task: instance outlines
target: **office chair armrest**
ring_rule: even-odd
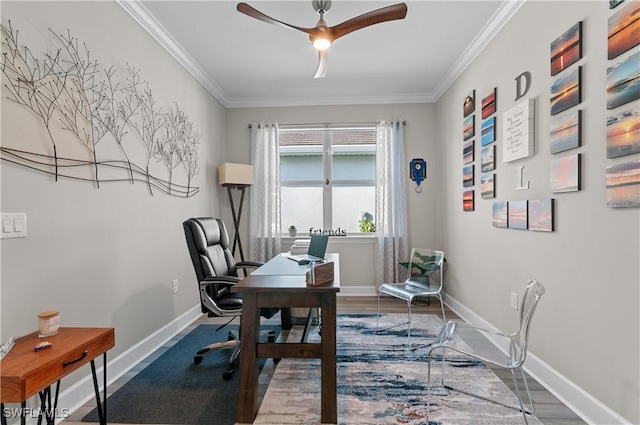
[[[215,283],[230,284],[232,284],[231,285],[239,282],[239,281],[243,279],[238,277],[232,276],[207,276],[204,280],[200,282],[200,286],[213,284]]]
[[[245,269],[250,268],[257,268],[263,265],[265,263],[260,262],[246,261],[236,262],[236,267],[239,268]]]

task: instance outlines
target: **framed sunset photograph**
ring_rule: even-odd
[[[550,124],[550,153],[554,154],[575,148],[581,146],[581,110],[576,110],[551,118]]]
[[[508,201],[508,227],[513,229],[517,229],[526,230],[528,227],[528,200],[522,200],[520,201]]]
[[[473,113],[475,109],[475,90],[473,90],[464,98],[463,105],[463,117],[466,117]]]
[[[528,219],[529,223],[528,226],[529,230],[549,232],[554,231],[554,199],[550,198],[544,199],[528,200]]]
[[[612,109],[630,102],[640,99],[640,50],[627,58],[611,67],[607,68],[607,109]]]
[[[607,45],[608,51],[608,59],[613,59],[640,43],[640,38],[638,35],[640,32],[640,2],[636,1],[632,1],[608,19],[608,41]]]
[[[500,202],[494,202],[492,208],[492,223],[494,227],[503,228],[508,228],[508,202],[502,201]]]
[[[481,193],[481,199],[491,199],[495,198],[495,174],[491,173],[489,174],[483,174],[481,177],[481,183],[480,187]]]
[[[474,190],[463,191],[463,211],[474,211]]]
[[[581,67],[575,67],[575,68],[565,73],[561,76],[555,79],[552,84],[550,90],[551,115],[555,115],[580,103],[581,101]]]
[[[474,185],[474,164],[463,167],[463,187],[470,187]]]
[[[606,130],[607,138],[607,158],[610,159],[633,154],[640,153],[640,103],[636,102],[631,108],[625,109],[611,116],[607,117],[607,126]]]
[[[550,160],[550,187],[553,193],[578,191],[581,190],[581,154],[574,154]]]
[[[464,142],[463,149],[463,163],[466,164],[474,161],[475,145],[473,138],[472,140],[468,140]]]
[[[497,88],[493,88],[482,100],[481,105],[481,116],[483,120],[490,116],[496,112],[497,104]]]
[[[551,58],[551,77],[559,73],[577,61],[582,57],[582,45],[581,41],[582,35],[582,22],[578,22],[568,30],[551,43],[551,50],[550,54]]]
[[[495,154],[496,148],[494,144],[490,146],[486,147],[481,150],[481,172],[486,172],[491,171],[495,169]]]
[[[495,133],[495,128],[496,118],[492,117],[488,119],[483,121],[481,125],[481,145],[484,146],[494,142],[496,138]]]
[[[463,140],[467,140],[473,137],[474,137],[475,133],[475,118],[474,120],[475,115],[471,115],[464,119],[463,124]]]
[[[613,165],[606,168],[606,186],[607,206],[615,208],[628,207],[640,207],[640,161],[633,161],[624,163]]]

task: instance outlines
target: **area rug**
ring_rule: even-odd
[[[420,425],[501,425],[520,424],[524,422],[520,412],[457,392],[448,390],[439,385],[440,361],[437,368],[432,368],[432,395],[428,424],[426,419],[427,407],[427,376],[426,349],[411,351],[413,347],[432,341],[442,326],[442,322],[436,315],[414,315],[410,344],[406,330],[406,314],[387,314],[380,317],[381,326],[398,325],[386,331],[376,332],[376,315],[338,315],[338,424],[403,424]],[[283,359],[277,366],[254,424],[320,424],[320,361],[316,359]],[[445,363],[446,383],[514,406],[518,404],[517,398],[495,374],[482,363],[468,357],[447,354]],[[541,425],[535,416],[528,416],[529,424]],[[467,345],[457,337],[455,343],[462,347]],[[292,332],[288,338],[300,338]]]
[[[231,350],[222,350],[204,355],[201,363],[196,365],[193,360],[195,353],[202,347],[217,341],[226,341],[229,330],[239,328],[234,325],[230,325],[217,332],[218,325],[203,324],[197,327],[123,385],[107,399],[108,423],[160,424],[206,424],[227,425],[236,424],[239,374],[237,370],[232,379],[228,381],[223,380],[223,376]],[[82,422],[99,422],[96,409],[82,418]],[[280,332],[280,326],[262,326],[262,329],[270,329]]]

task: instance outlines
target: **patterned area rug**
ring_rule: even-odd
[[[338,315],[338,424],[357,424],[466,425],[472,424],[501,425],[520,424],[524,422],[520,412],[454,391],[450,391],[440,386],[440,361],[432,371],[432,395],[428,424],[426,418],[427,408],[427,378],[426,349],[412,350],[406,335],[406,314],[387,314],[380,317],[381,328],[398,325],[388,330],[376,332],[376,315]],[[320,359],[283,359],[277,366],[254,424],[318,424],[320,416]],[[445,366],[446,383],[514,406],[518,404],[517,398],[492,371],[480,362],[459,355],[447,354]],[[435,315],[415,315],[412,327],[412,347],[427,343],[434,338],[444,323]],[[529,425],[541,425],[540,420],[528,415]],[[300,335],[292,331],[288,338],[299,341]],[[467,346],[457,337],[456,344]],[[319,338],[316,332],[312,332],[312,338]]]

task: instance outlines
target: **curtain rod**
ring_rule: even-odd
[[[353,126],[374,125],[380,122],[362,122],[360,123],[309,123],[287,124],[279,124],[279,126],[286,127],[294,127],[301,126],[299,127],[310,126],[327,126],[325,127],[334,126]],[[403,119],[402,124],[407,126],[407,121]],[[248,124],[248,128],[252,128],[252,124]]]

